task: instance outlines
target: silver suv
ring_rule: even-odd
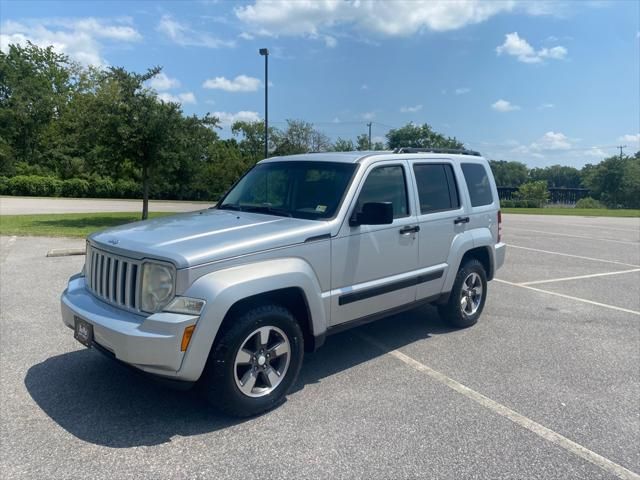
[[[504,261],[506,247],[501,241],[501,217],[496,186],[487,161],[474,152],[402,150],[395,152],[318,153],[271,158],[258,163],[237,182],[214,208],[124,225],[89,236],[84,271],[72,277],[61,299],[63,320],[81,342],[141,371],[185,387],[199,381],[212,404],[231,414],[241,416],[257,414],[279,404],[297,379],[304,353],[318,349],[329,334],[428,302],[437,305],[440,313],[454,328],[475,325],[486,302],[487,284]]]

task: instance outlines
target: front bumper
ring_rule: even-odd
[[[63,323],[70,328],[74,329],[74,316],[77,316],[93,325],[94,342],[100,347],[112,353],[115,358],[145,372],[173,379],[180,380],[180,369],[185,353],[180,350],[184,328],[196,324],[198,316],[161,312],[146,317],[114,307],[96,298],[87,290],[84,276],[71,277],[68,287],[60,297]]]

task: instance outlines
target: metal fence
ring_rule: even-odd
[[[550,194],[549,203],[555,204],[574,205],[578,200],[589,196],[589,190],[582,188],[564,188],[552,187],[548,189]],[[498,192],[500,200],[515,200],[514,195],[518,188],[516,187],[498,187]]]

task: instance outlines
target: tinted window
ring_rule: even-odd
[[[461,165],[469,192],[472,206],[474,207],[491,204],[493,200],[489,178],[486,170],[484,166],[480,164],[474,164],[464,163]]]
[[[246,211],[311,219],[327,219],[335,215],[341,203],[348,185],[356,168],[355,164],[327,162],[297,161],[287,161],[285,162],[270,162],[257,165],[239,181],[220,203],[218,208],[223,209]]]
[[[459,204],[458,195],[451,166],[442,164],[418,164],[414,166],[414,170],[418,189],[421,213],[426,213],[459,208]]]
[[[406,185],[404,171],[401,166],[387,166],[376,168],[370,172],[359,195],[356,212],[360,212],[364,203],[375,202],[392,202],[394,214],[394,218],[398,218],[408,216],[408,206]]]

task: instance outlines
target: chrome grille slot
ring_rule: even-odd
[[[88,258],[87,263],[86,280],[88,289],[97,297],[104,301],[119,307],[131,310],[139,310],[138,288],[140,263],[134,260],[99,250],[92,246],[88,246],[87,251]]]

